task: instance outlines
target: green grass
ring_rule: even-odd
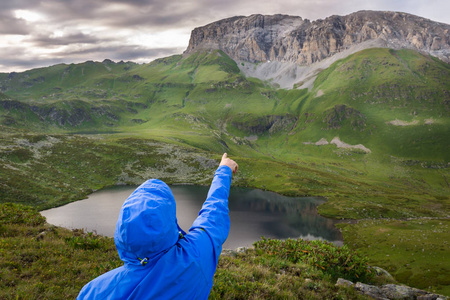
[[[346,245],[339,247],[327,242],[317,241],[309,241],[288,239],[283,241],[262,238],[262,240],[255,243],[255,248],[257,252],[276,258],[283,258],[293,263],[306,262],[315,267],[321,269],[334,280],[342,278],[355,282],[369,282],[375,277],[369,268],[367,263],[367,259],[362,257],[355,251],[350,250]]]
[[[361,221],[355,225],[340,224],[344,238],[349,247],[357,249],[365,256],[369,258],[369,263],[386,269],[400,282],[413,286],[449,296],[450,292],[450,283],[448,274],[450,274],[450,219],[420,219],[416,220],[371,220]]]
[[[283,254],[274,252],[267,253],[265,249],[268,239],[258,242],[256,249],[251,249],[233,256],[221,255],[214,279],[214,284],[209,299],[367,299],[367,296],[358,295],[353,288],[339,288],[335,286],[335,280],[328,272],[308,261],[303,259],[293,262]],[[326,250],[329,245],[316,242],[317,250],[321,249]],[[381,278],[380,282],[386,282],[387,278]],[[301,244],[306,242],[300,240],[295,242]],[[283,251],[285,249],[275,247],[275,249]],[[269,241],[281,243],[281,241],[273,240]],[[319,258],[319,254],[313,257]]]
[[[316,141],[322,137],[330,139],[337,135],[346,143],[355,144],[362,143],[374,152],[391,154],[397,156],[425,159],[449,159],[447,150],[449,146],[448,115],[449,108],[448,104],[450,85],[449,77],[450,71],[448,64],[437,62],[431,58],[409,50],[395,51],[387,49],[368,49],[338,61],[318,75],[311,93],[302,106],[302,110],[311,117],[306,118],[304,113],[301,119],[301,129],[295,137],[305,141]],[[324,121],[329,115],[328,111],[337,105],[343,105],[358,112],[351,116],[334,118],[334,123],[341,127],[337,129],[330,128]],[[416,119],[417,125],[404,127],[385,124],[396,119],[410,122]],[[350,125],[356,116],[361,116],[365,126],[354,127]],[[425,125],[426,119],[433,119],[433,124]],[[317,98],[315,96],[319,90],[324,94]]]
[[[72,231],[46,224],[44,218],[32,208],[14,204],[0,204],[0,272],[0,299],[74,299],[85,284],[96,277],[123,264],[118,257],[113,239],[78,230]],[[277,254],[276,251],[285,249],[281,244],[274,245],[275,240],[263,240],[258,242],[255,249],[229,256],[221,255],[214,279],[214,285],[209,299],[260,299],[265,298],[278,299],[295,298],[322,299],[326,298],[341,299],[367,299],[352,289],[335,286],[336,278],[330,276],[329,271],[316,266],[315,256],[321,262],[321,255],[309,255],[309,259],[300,258],[293,261],[283,253]],[[358,265],[366,259],[349,251],[340,249],[327,243],[315,242],[311,243],[299,240],[290,242],[302,244],[307,248],[313,245],[314,249],[322,253],[341,253],[335,259],[345,259],[348,266]],[[333,260],[335,255],[331,254],[326,263],[339,267]],[[378,278],[379,283],[387,282],[387,278]],[[266,247],[271,247],[272,251],[268,254]]]
[[[93,278],[122,264],[118,256],[112,239],[83,232],[79,230],[73,231],[45,224],[45,219],[35,210],[22,206],[10,204],[0,204],[1,209],[0,228],[0,299],[74,299],[83,285]],[[16,215],[21,215],[20,223]]]
[[[193,148],[164,143],[153,140],[146,140],[130,138],[113,138],[69,136],[54,135],[50,136],[19,133],[4,138],[1,144],[3,148],[0,154],[1,163],[0,167],[2,196],[0,202],[13,202],[31,205],[43,209],[81,199],[93,191],[108,186],[119,184],[139,184],[151,177],[158,177],[169,183],[203,183],[212,177],[205,172],[210,169],[211,161],[215,168],[217,162],[211,159],[211,155]],[[179,171],[175,174],[167,171],[172,165],[175,160]]]

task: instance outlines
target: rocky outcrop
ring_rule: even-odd
[[[119,121],[119,114],[124,111],[120,106],[112,105],[101,105],[95,106],[83,101],[63,101],[49,105],[33,104],[24,103],[16,100],[0,100],[0,112],[3,111],[7,112],[6,116],[3,116],[3,125],[20,123],[25,120],[29,120],[35,118],[45,123],[57,125],[63,127],[78,127],[93,122],[100,117],[105,125],[110,126]],[[139,103],[135,104],[127,101],[126,105],[130,105],[129,113],[133,106],[141,107]]]
[[[373,47],[386,47],[395,49],[408,48],[428,53],[450,63],[450,25],[436,22],[420,17],[398,12],[360,11],[346,16],[332,16],[322,20],[310,21],[299,17],[283,15],[252,15],[248,17],[235,17],[218,21],[202,27],[195,28],[192,32],[188,48],[184,53],[189,53],[202,49],[221,49],[236,61],[259,62],[276,61],[294,63],[298,65],[309,65],[349,49],[357,47],[363,49]]]
[[[289,130],[293,128],[297,121],[297,117],[287,114],[283,116],[275,115],[269,115],[261,117],[255,118],[251,118],[248,116],[242,115],[238,115],[231,121],[231,125],[240,130],[251,134],[255,134],[259,135],[267,132],[271,134],[284,130]]]
[[[350,127],[355,130],[363,131],[366,127],[366,121],[367,117],[363,114],[357,110],[353,108],[343,104],[339,105],[336,105],[332,108],[324,112],[323,122],[327,124],[327,129],[337,129],[341,128],[346,121],[348,122]]]
[[[335,137],[331,140],[330,144],[335,144],[338,148],[351,149],[357,149],[365,153],[371,153],[371,150],[366,147],[363,145],[362,144],[352,145],[342,142],[339,138],[340,137]]]
[[[81,108],[73,108],[71,111],[69,110],[53,107],[46,107],[34,105],[30,107],[31,111],[37,115],[42,121],[47,120],[54,124],[58,124],[60,126],[67,126],[76,127],[86,122],[90,122],[92,120],[89,114],[85,109]]]
[[[318,142],[315,143],[311,142],[303,142],[304,145],[313,145],[320,146],[332,144],[336,145],[337,148],[340,148],[354,150],[359,151],[363,153],[371,153],[370,149],[361,144],[353,145],[348,144],[340,140],[339,137],[334,137],[328,144],[328,142],[325,138],[321,138]]]
[[[340,278],[339,278],[335,286],[346,287],[353,287],[362,294],[366,295],[373,299],[381,300],[402,299],[412,300],[416,299],[425,300],[442,300],[449,299],[445,296],[432,293],[422,290],[403,285],[389,284],[385,284],[380,287],[359,282],[354,284],[350,281]]]

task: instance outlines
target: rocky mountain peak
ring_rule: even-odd
[[[395,49],[408,48],[428,53],[450,63],[450,25],[436,22],[420,17],[400,12],[360,11],[344,16],[338,16],[334,15],[322,20],[309,21],[300,17],[284,15],[253,15],[246,17],[242,16],[221,20],[193,30],[188,47],[184,53],[189,53],[202,49],[221,49],[236,61],[259,62],[276,61],[294,63],[301,66],[311,65],[342,52],[354,49],[360,50],[373,47],[386,47]]]

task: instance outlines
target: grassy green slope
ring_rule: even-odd
[[[0,74],[1,88],[9,95],[19,100],[33,102],[43,102],[47,103],[56,100],[69,99],[67,100],[83,98],[91,100],[100,95],[95,95],[95,87],[99,91],[102,89],[108,89],[112,88],[115,82],[110,79],[117,79],[119,85],[127,79],[122,74],[138,66],[136,63],[115,63],[106,59],[103,63],[90,61],[80,64],[72,64],[68,65],[64,64],[55,65],[50,67],[34,69],[20,73]]]
[[[328,137],[336,134],[353,144],[362,143],[370,149],[382,151],[396,156],[427,159],[442,159],[449,160],[449,134],[448,130],[449,122],[448,115],[450,111],[450,69],[449,65],[409,50],[396,51],[387,49],[369,49],[346,58],[334,64],[319,75],[315,83],[313,94],[322,96],[309,99],[305,109],[317,113],[328,114],[327,124],[316,122],[311,127],[312,135],[316,135],[320,128],[327,128],[329,132]],[[341,116],[342,121],[334,123],[328,119],[333,116],[330,111],[336,105],[344,105],[358,112],[349,113],[347,117]],[[403,126],[396,126],[387,123],[396,120],[407,122],[415,125]]]
[[[319,190],[330,200],[319,208],[321,213],[329,216],[376,217],[444,216],[448,215],[449,202],[448,167],[450,143],[449,117],[450,69],[448,65],[412,51],[395,51],[387,49],[370,49],[355,54],[337,62],[319,74],[312,91],[295,99],[281,97],[277,107],[290,107],[287,111],[293,112],[297,106],[298,119],[294,127],[287,126],[286,132],[260,135],[254,146],[261,152],[270,154],[274,159],[310,166],[314,171],[313,176],[303,175],[310,181],[324,183],[309,190],[313,195]],[[336,136],[349,145],[363,144],[371,153],[356,149],[345,149],[330,145],[317,146],[313,144],[323,138],[329,143]],[[396,120],[405,126],[397,126],[389,123]]]
[[[340,60],[319,74],[312,90],[277,90],[258,80],[245,78],[232,60],[221,51],[213,51],[168,57],[143,65],[105,61],[101,63],[88,62],[76,65],[61,65],[14,74],[0,74],[0,117],[2,137],[0,141],[0,202],[18,202],[44,208],[80,199],[93,190],[118,183],[136,184],[150,177],[158,177],[171,183],[182,182],[207,183],[221,153],[226,151],[240,162],[240,171],[234,179],[234,184],[271,190],[290,195],[310,195],[327,197],[328,201],[318,208],[322,215],[339,218],[447,218],[450,210],[449,135],[449,105],[450,85],[449,66],[435,59],[408,50],[369,49]],[[388,268],[406,281],[415,283],[418,271],[429,266],[428,260],[417,260],[408,277],[404,273],[404,267],[382,259],[368,249],[365,253],[383,267]],[[324,137],[329,143],[335,136],[351,145],[362,144],[371,151],[338,148],[334,145],[311,145]],[[346,242],[360,249],[358,234],[346,234]],[[83,136],[66,133],[106,133]],[[389,252],[385,244],[382,251]],[[400,247],[405,251],[409,244]],[[369,233],[361,231],[367,238]]]
[[[101,63],[88,62],[77,65],[61,65],[14,74],[0,74],[0,84],[6,95],[1,98],[0,119],[5,125],[26,128],[47,132],[117,132],[119,137],[151,138],[167,143],[177,143],[217,153],[225,151],[248,159],[249,172],[254,174],[241,184],[279,191],[288,194],[325,196],[330,200],[319,209],[328,216],[353,218],[393,216],[441,216],[448,213],[448,204],[449,119],[450,67],[446,64],[410,50],[368,49],[338,61],[318,75],[313,90],[276,90],[257,80],[246,79],[239,71],[237,64],[221,51],[198,52],[187,56],[177,55],[157,60],[149,64],[115,63],[108,61]],[[342,141],[351,145],[362,144],[370,153],[360,149],[343,149],[330,144],[321,146],[310,144],[324,138],[329,142],[338,136]],[[250,158],[262,159],[261,163],[275,163],[273,170],[260,169]],[[53,93],[57,83],[59,93]],[[19,100],[7,100],[8,96]],[[287,173],[286,168],[296,170]],[[275,173],[280,176],[272,180]]]
[[[431,290],[446,295],[450,295],[450,253],[448,249],[448,241],[450,220],[446,219],[431,220],[426,218],[418,220],[364,220],[355,225],[340,224],[346,243],[352,248],[360,249],[362,253],[369,256],[372,264],[385,268],[400,282],[419,288]]]
[[[383,152],[405,157],[428,159],[448,159],[449,135],[448,129],[449,123],[448,115],[450,111],[450,65],[409,50],[396,51],[387,49],[369,49],[355,54],[337,62],[319,74],[311,94],[302,106],[302,114],[297,131],[297,138],[302,141],[317,141],[321,136],[330,140],[337,135],[344,141],[350,144],[363,144],[374,152]],[[395,120],[407,122],[414,125],[404,126],[396,126],[387,123]]]
[[[438,217],[437,211],[443,212],[442,217],[448,217],[450,205],[449,201],[448,164],[450,157],[450,128],[449,124],[450,84],[450,65],[412,51],[396,51],[385,49],[369,49],[341,60],[319,74],[310,96],[304,101],[302,115],[296,131],[286,142],[308,156],[307,161],[315,161],[316,165],[325,163],[329,167],[334,164],[351,171],[350,165],[354,167],[354,173],[340,173],[344,179],[341,186],[353,178],[353,197],[348,194],[349,190],[338,187],[330,189],[329,201],[318,209],[324,214],[334,215],[355,213],[355,216],[394,218],[415,217],[420,219],[405,221],[388,220],[384,221],[364,221],[355,225],[342,227],[346,243],[361,250],[370,257],[370,262],[388,269],[399,281],[421,288],[428,288],[448,295],[448,264],[441,264],[446,261],[448,238],[447,219],[429,220],[419,218],[425,216]],[[302,145],[298,142],[317,141],[323,137],[329,142],[335,136],[352,145],[362,144],[371,150],[371,154],[363,154],[353,151],[340,152],[333,146]]]

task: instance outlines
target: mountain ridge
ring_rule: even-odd
[[[286,15],[263,15],[257,14],[246,17],[239,16],[221,20],[196,28],[192,31],[190,41],[185,53],[190,53],[199,49],[209,48],[222,50],[232,58],[238,61],[259,62],[274,60],[285,62],[293,62],[300,65],[309,65],[347,49],[351,46],[368,40],[381,39],[380,45],[384,43],[386,47],[395,49],[408,48],[426,52],[446,62],[450,62],[450,25],[433,21],[417,16],[400,12],[368,11],[360,11],[344,16],[334,15],[326,18],[313,21],[299,17]]]
[[[450,63],[450,25],[436,22],[414,15],[398,12],[368,11],[360,11],[344,16],[334,15],[322,20],[310,21],[297,16],[281,15],[263,15],[239,16],[221,20],[193,29],[189,44],[184,54],[205,50],[218,49],[223,51],[238,63],[239,68],[246,76],[268,81],[278,87],[289,89],[296,88],[311,88],[318,72],[328,67],[337,60],[362,50],[370,48],[410,49],[434,56],[445,62]]]

